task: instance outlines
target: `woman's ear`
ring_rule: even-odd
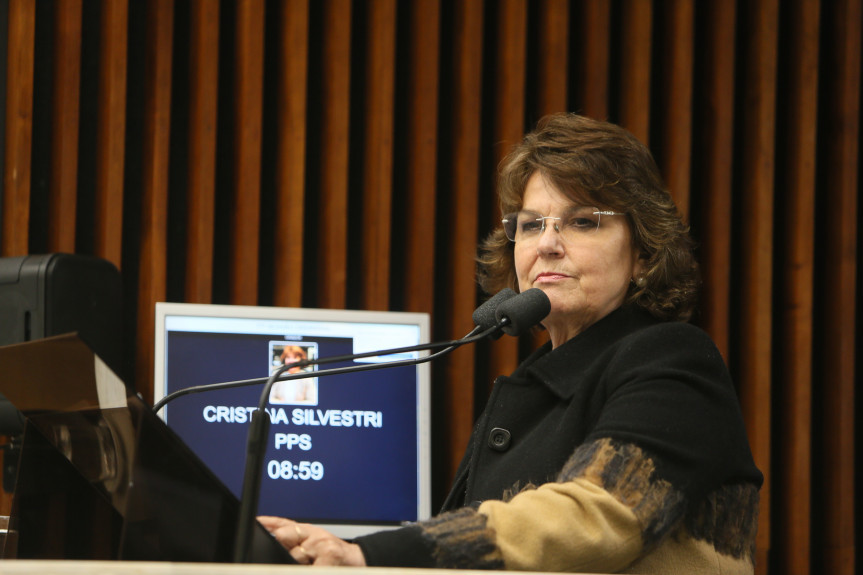
[[[639,277],[643,278],[647,271],[648,267],[648,259],[646,254],[641,253],[634,249],[633,252],[633,265],[631,278],[636,281]]]

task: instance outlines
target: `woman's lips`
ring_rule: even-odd
[[[563,280],[568,278],[566,274],[551,272],[545,272],[538,275],[533,283],[538,283],[553,282]]]

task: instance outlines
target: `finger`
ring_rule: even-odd
[[[295,559],[298,563],[306,565],[311,565],[315,560],[314,556],[306,549],[301,545],[295,545],[290,551],[291,556]]]
[[[297,536],[298,543],[301,543],[306,540],[309,536],[302,530],[300,524],[294,523],[293,527]]]
[[[260,522],[277,541],[283,546],[289,550],[302,543],[307,537],[296,522],[287,519],[274,517],[264,517],[259,518]]]
[[[269,531],[271,531],[283,526],[290,524],[295,522],[288,519],[280,517],[268,516],[258,516],[257,521]]]
[[[365,566],[365,559],[358,545],[349,543],[339,539],[332,539],[324,541],[317,542],[313,545],[304,545],[305,548],[311,549],[310,553],[313,557],[312,563],[316,566]]]
[[[294,526],[291,525],[281,526],[270,533],[284,546],[289,549],[301,544],[302,542]]]

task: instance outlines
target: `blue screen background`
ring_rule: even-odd
[[[259,509],[260,514],[284,516],[304,521],[334,523],[396,523],[417,520],[417,367],[405,366],[334,376],[318,377],[318,405],[271,405],[275,409],[284,408],[290,421],[293,410],[304,409],[319,410],[354,410],[382,412],[382,428],[295,425],[292,421],[270,425],[266,461],[321,462],[324,472],[322,480],[272,479],[264,468]],[[206,422],[203,416],[206,406],[254,407],[258,405],[263,384],[187,395],[172,401],[167,407],[167,423],[239,498],[244,471],[248,423]],[[269,341],[281,339],[270,335],[251,335],[169,332],[166,344],[166,394],[191,386],[268,376]],[[301,341],[318,343],[318,356],[322,358],[353,353],[350,339],[313,337]],[[298,447],[276,450],[274,439],[277,433],[310,435],[312,448],[306,452]],[[321,369],[349,364],[325,364]]]

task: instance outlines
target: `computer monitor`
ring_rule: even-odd
[[[423,519],[430,515],[430,364],[394,367],[337,375],[324,375],[327,368],[363,363],[385,363],[402,357],[388,356],[310,367],[315,376],[274,385],[267,408],[271,419],[258,514],[283,516],[323,526],[345,539]],[[323,358],[416,345],[429,340],[429,314],[419,313],[358,311],[171,303],[156,303],[154,400],[191,386],[267,377],[282,364],[302,357]],[[165,421],[239,498],[241,492],[250,417],[259,404],[263,384],[184,395],[168,403],[160,412]]]

